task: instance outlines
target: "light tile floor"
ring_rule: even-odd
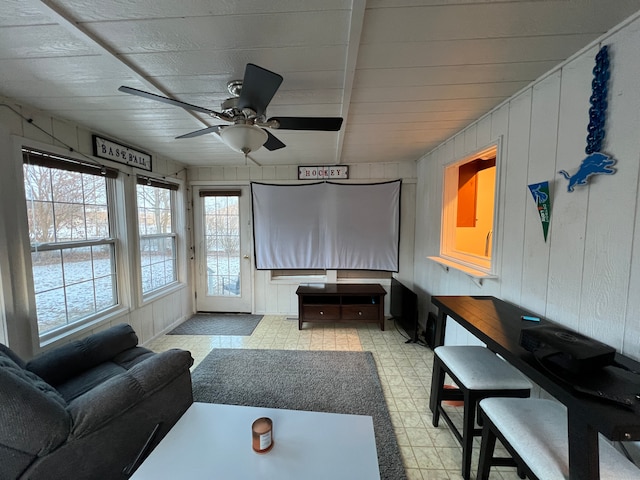
[[[291,319],[284,316],[264,316],[251,336],[219,336],[165,335],[145,345],[156,352],[172,348],[182,348],[190,351],[195,361],[193,368],[214,348],[314,350],[371,351],[376,361],[380,378],[409,479],[418,480],[460,479],[461,448],[442,419],[438,428],[433,428],[428,405],[433,357],[432,351],[421,345],[405,343],[406,339],[396,328],[392,321],[387,320],[383,333],[376,324],[332,324],[306,323],[299,332],[297,319]],[[495,480],[518,480],[515,469],[493,467],[490,479]],[[479,441],[474,450],[474,461],[472,465],[472,476],[474,480],[476,467]],[[453,415],[461,425],[460,409],[452,408]]]

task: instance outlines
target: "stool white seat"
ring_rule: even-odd
[[[483,419],[483,432],[477,480],[487,480],[494,459],[493,454],[496,437],[500,440],[529,478],[535,480],[569,480],[567,418],[566,407],[554,400],[531,398],[487,398],[480,401],[480,408]],[[636,480],[640,478],[640,469],[605,440],[601,438],[599,442],[600,468],[600,480]]]
[[[467,388],[473,390],[507,390],[530,389],[531,385],[527,378],[516,369],[487,348],[479,346],[440,346],[435,349],[435,353],[451,373],[455,374],[458,380]]]
[[[432,422],[436,428],[441,414],[462,446],[462,477],[466,480],[470,477],[473,437],[481,435],[481,430],[475,428],[476,410],[479,401],[483,398],[496,396],[519,397],[526,397],[530,395],[531,383],[519,371],[485,347],[475,346],[440,346],[435,349],[430,406],[433,415]],[[443,400],[463,400],[463,423],[461,434],[441,404]],[[458,390],[445,389],[444,380],[447,373],[457,385]]]

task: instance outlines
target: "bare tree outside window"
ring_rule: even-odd
[[[102,176],[34,164],[25,163],[23,169],[32,257],[32,263],[39,333],[41,335],[83,320],[117,304],[115,257],[115,240],[110,238],[107,184],[110,180]]]
[[[239,207],[239,196],[222,195],[220,196],[205,196],[204,201],[205,236],[207,265],[207,294],[212,295],[236,296],[240,294],[239,288],[240,262],[240,230]]]
[[[138,183],[137,188],[138,219],[140,248],[142,292],[146,294],[177,281],[176,262],[176,238],[173,225],[173,214],[174,194],[172,190],[157,186]]]

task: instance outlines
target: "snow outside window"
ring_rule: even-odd
[[[175,196],[174,191],[178,187],[172,184],[164,184],[156,180],[138,177],[137,190],[137,203],[142,293],[147,295],[173,283],[177,281],[176,262],[176,235],[174,229],[175,211],[174,213]]]
[[[38,330],[41,340],[62,333],[80,323],[89,321],[118,304],[115,255],[115,239],[111,234],[112,199],[110,191],[118,171],[43,152],[23,149],[23,167],[25,192],[27,207]]]

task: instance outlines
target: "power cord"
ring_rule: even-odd
[[[396,330],[402,337],[406,339],[405,343],[410,344],[408,343],[413,343],[424,346],[428,348],[430,347],[425,342],[420,339],[419,333],[416,334],[417,340],[410,338],[398,327],[398,323],[394,317],[391,317],[391,320],[393,320],[394,326]]]

